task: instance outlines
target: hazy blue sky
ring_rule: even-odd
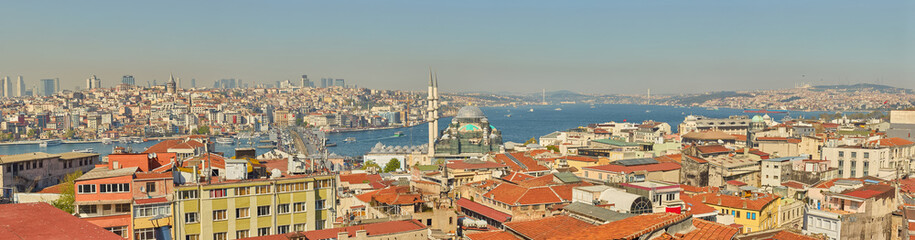
[[[210,86],[218,78],[240,78],[249,83],[294,80],[307,73],[313,81],[325,77],[344,78],[367,88],[424,90],[429,66],[437,69],[443,91],[502,91],[533,92],[544,88],[596,93],[641,93],[650,87],[653,93],[701,92],[711,90],[757,89],[791,87],[799,80],[819,84],[874,82],[915,89],[915,3],[911,1],[830,1],[525,1],[322,1],[318,2],[282,1],[8,1],[0,4],[0,77],[23,75],[28,84],[37,84],[39,79],[59,77],[64,88],[84,87],[89,74],[99,75],[106,87],[120,82],[121,75],[133,74],[139,84],[156,79],[162,84],[171,71],[189,86],[190,78],[196,78],[198,86]]]

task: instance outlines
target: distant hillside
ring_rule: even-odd
[[[715,92],[711,93],[692,96],[683,97],[675,100],[677,103],[687,105],[694,104],[701,104],[707,101],[715,99],[719,99],[731,97],[752,97],[753,95],[734,92],[732,91],[725,91],[721,92]]]
[[[882,92],[899,92],[912,93],[912,90],[903,88],[900,88],[884,85],[865,83],[858,83],[860,84],[846,85],[827,85],[813,86],[812,89],[824,89],[822,90],[829,89],[848,90],[852,90],[873,89]]]

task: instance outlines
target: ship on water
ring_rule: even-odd
[[[781,114],[787,114],[788,112],[788,110],[775,110],[757,109],[744,109],[744,113],[771,113],[776,114],[774,113]]]

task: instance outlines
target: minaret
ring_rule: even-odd
[[[440,134],[439,129],[439,121],[440,115],[439,110],[440,106],[439,99],[438,87],[437,74],[434,74],[433,99],[434,98],[433,104],[434,110],[433,109],[434,127],[434,135],[433,135],[435,139],[438,139]]]
[[[435,155],[435,143],[437,132],[435,125],[436,120],[434,116],[435,109],[434,104],[434,78],[432,72],[430,68],[430,80],[428,88],[427,97],[427,109],[428,133],[428,153],[431,158]]]

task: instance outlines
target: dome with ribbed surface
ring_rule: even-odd
[[[479,108],[475,106],[465,106],[459,110],[455,118],[464,119],[480,119],[485,117],[483,111]]]

